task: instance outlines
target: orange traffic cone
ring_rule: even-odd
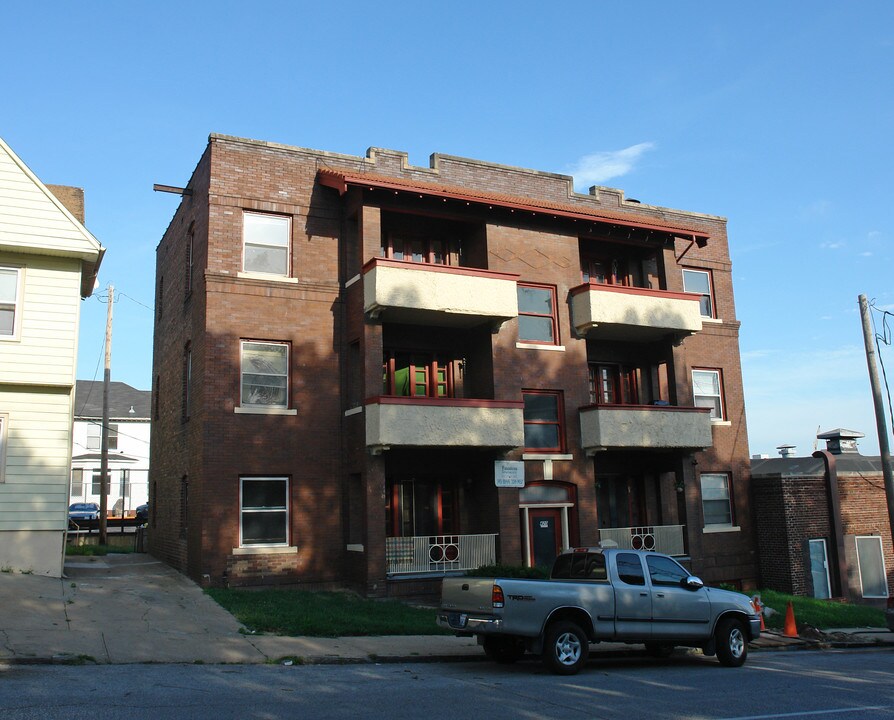
[[[760,617],[760,629],[762,632],[766,630],[765,622],[764,619],[763,608],[760,596],[755,594],[752,599],[752,605],[755,611]]]
[[[784,635],[787,637],[798,637],[798,634],[793,609],[792,602],[788,601],[784,627]]]

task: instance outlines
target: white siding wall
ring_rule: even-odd
[[[83,232],[64,211],[60,209],[22,168],[0,146],[0,234],[4,244],[30,248],[37,247],[66,252],[80,251],[95,252]]]
[[[0,383],[56,385],[72,386],[74,381],[79,313],[80,261],[40,256],[15,256],[0,252],[0,265],[23,265],[22,294],[17,312],[21,312],[20,335],[17,339],[0,340]]]
[[[8,430],[6,436],[6,460],[0,488],[0,530],[64,530],[67,525],[67,507],[70,454],[71,390],[59,390],[52,392],[22,389],[16,390],[0,387],[0,411],[8,415]]]

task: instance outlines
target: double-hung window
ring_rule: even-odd
[[[524,427],[525,449],[534,452],[548,452],[559,453],[564,452],[564,440],[563,405],[561,392],[555,391],[541,391],[527,390],[523,392],[524,408]]]
[[[700,306],[700,312],[703,317],[714,318],[715,314],[711,272],[703,270],[683,269],[683,281],[684,291],[699,294],[701,295]]]
[[[245,212],[243,218],[244,259],[243,266],[245,272],[289,277],[290,257],[291,218],[284,216]]]
[[[721,371],[716,369],[699,369],[692,372],[694,403],[696,407],[705,407],[711,409],[711,419],[719,421],[725,420]]]
[[[268,477],[248,478],[242,477],[240,481],[240,547],[259,546],[287,546],[289,541],[289,508],[288,504],[289,490],[288,477]]]
[[[278,408],[288,408],[288,386],[289,346],[285,343],[242,341],[241,346],[241,407]]]
[[[729,475],[725,473],[703,473],[700,477],[704,525],[706,529],[719,528],[732,528],[734,524],[732,509],[732,500]]]
[[[558,328],[556,306],[556,292],[553,286],[525,284],[519,283],[517,287],[518,299],[518,341],[554,345],[558,344]]]
[[[20,310],[20,268],[10,267],[0,267],[0,338],[14,338],[17,333]]]

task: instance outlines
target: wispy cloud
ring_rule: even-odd
[[[575,187],[583,188],[604,183],[614,178],[623,176],[632,171],[638,161],[644,153],[654,148],[655,144],[651,142],[644,142],[616,151],[597,152],[580,158],[570,171],[575,179]]]
[[[828,214],[832,207],[831,202],[825,199],[819,199],[801,208],[801,214],[802,218],[808,220],[824,218]]]
[[[840,249],[845,247],[846,243],[842,241],[826,241],[821,243],[819,247],[822,249]]]

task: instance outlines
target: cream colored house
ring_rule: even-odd
[[[91,295],[104,249],[82,223],[31,171],[0,138],[0,569],[58,577],[62,574],[72,451],[73,402],[81,299]],[[82,192],[69,188],[56,190],[73,198],[67,203],[82,215]]]

